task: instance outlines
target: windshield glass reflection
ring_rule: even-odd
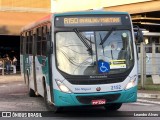
[[[113,30],[104,42],[105,37],[108,33],[110,31],[96,31],[74,32],[60,32],[56,33],[56,51],[57,65],[58,69],[59,69],[64,72],[71,75],[97,75],[102,74],[104,72],[103,71],[108,73],[108,74],[112,74],[121,73],[126,71],[131,67],[133,66],[133,50],[131,38],[130,31],[126,30],[115,30],[114,32]],[[97,70],[101,67],[105,67],[106,64],[109,65],[109,71],[104,71],[106,69],[102,69],[102,73]],[[102,40],[104,41],[103,44],[99,44],[103,41]],[[98,65],[101,60],[100,64],[101,66]]]

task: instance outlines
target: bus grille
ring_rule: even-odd
[[[117,77],[119,78],[114,78],[100,79],[90,79],[89,78],[87,79],[82,78],[84,79],[67,79],[71,84],[82,85],[87,85],[102,84],[108,84],[122,82],[124,81],[126,77]]]
[[[91,101],[94,100],[105,99],[107,103],[108,102],[112,102],[116,100],[120,97],[121,94],[108,94],[110,95],[106,95],[94,96],[76,96],[77,99],[80,103],[85,104],[91,104]]]

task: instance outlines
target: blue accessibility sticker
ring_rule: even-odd
[[[99,60],[98,63],[98,72],[101,73],[108,73],[110,71],[110,67],[109,63],[102,60]]]

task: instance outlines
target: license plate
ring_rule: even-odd
[[[92,105],[99,105],[106,104],[106,100],[105,99],[101,99],[99,100],[92,100]]]

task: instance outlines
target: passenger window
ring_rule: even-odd
[[[29,50],[28,51],[29,54],[33,54],[32,53],[33,39],[32,32],[30,30],[29,34],[28,47]]]
[[[37,31],[37,55],[41,55],[41,42],[42,32],[41,28],[38,28]]]
[[[44,26],[42,29],[42,55],[45,56],[46,56],[47,46],[47,26]]]

